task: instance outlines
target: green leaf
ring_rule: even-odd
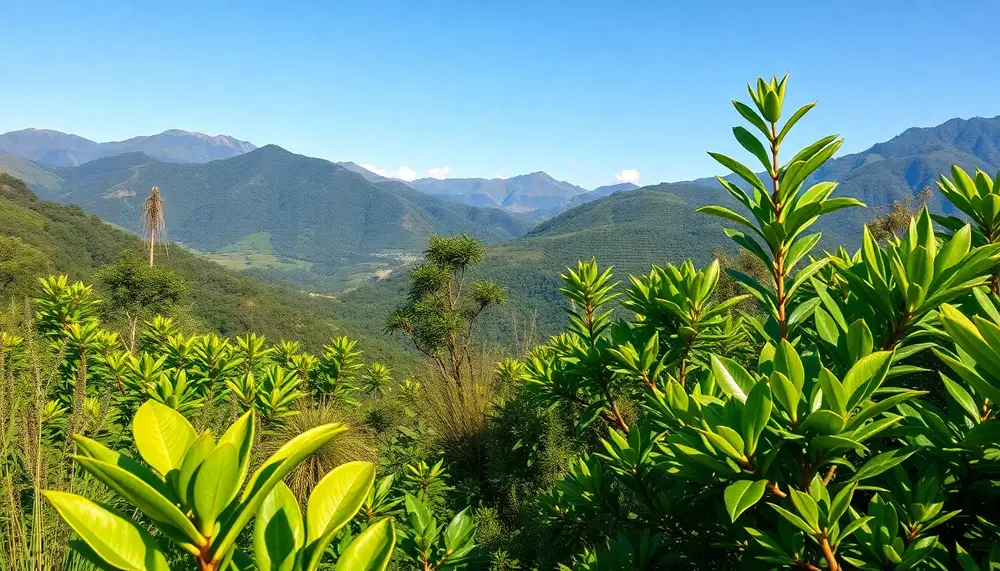
[[[968,365],[937,349],[932,350],[942,362],[950,368],[979,393],[994,402],[1000,402],[1000,388],[998,388],[986,380],[975,370]]]
[[[818,435],[824,436],[829,435],[835,435],[841,432],[845,426],[846,422],[843,417],[832,411],[820,409],[815,411],[808,415],[798,428],[796,432],[812,432]]]
[[[841,531],[838,538],[838,542],[844,540],[870,521],[874,519],[872,516],[864,516],[850,521]]]
[[[385,518],[376,522],[364,531],[350,543],[338,560],[335,571],[384,571],[388,565],[395,545],[396,537],[393,523],[391,518]]]
[[[981,413],[973,398],[964,388],[953,381],[943,374],[941,374],[941,378],[948,393],[974,423],[979,424],[981,421]]]
[[[768,382],[771,390],[774,397],[789,415],[793,423],[797,421],[797,410],[801,395],[794,385],[782,374],[776,371],[771,376]]]
[[[703,213],[732,221],[749,228],[759,233],[756,227],[745,217],[724,207],[713,205],[697,208],[695,212]]]
[[[785,339],[781,339],[780,345],[776,349],[774,363],[774,369],[787,377],[791,382],[799,393],[801,393],[805,378],[804,368],[801,360],[798,354],[792,345]]]
[[[428,507],[421,501],[411,494],[407,493],[405,496],[405,509],[410,526],[418,536],[422,536],[427,529],[434,524],[434,519]]]
[[[969,431],[961,442],[961,446],[965,448],[978,448],[984,446],[995,446],[1000,439],[1000,422],[987,422],[975,426]]]
[[[820,531],[818,506],[815,500],[807,494],[793,488],[789,490],[789,496],[795,508],[799,515],[809,526],[815,532]]]
[[[237,494],[239,489],[237,479],[239,467],[238,451],[231,443],[219,444],[202,464],[196,476],[192,496],[193,506],[201,532],[207,536],[214,536],[215,523],[219,516]]]
[[[916,450],[905,448],[899,448],[876,455],[866,462],[846,483],[858,482],[862,480],[874,477],[898,465],[914,454]]]
[[[785,265],[786,271],[793,269],[802,258],[809,254],[822,237],[822,233],[817,232],[806,236],[794,242],[790,248],[786,256]]]
[[[453,518],[445,532],[444,538],[446,550],[450,553],[454,553],[458,550],[468,546],[474,539],[476,528],[475,521],[470,512],[471,508],[466,507]]]
[[[757,445],[760,436],[770,419],[772,409],[771,392],[770,388],[766,382],[757,382],[750,391],[745,403],[742,414],[742,427],[743,438],[746,444],[747,454],[752,456],[756,450]]]
[[[305,537],[299,503],[284,482],[279,482],[261,505],[255,518],[253,538],[257,569],[261,571],[294,571],[297,554],[304,544]]]
[[[193,545],[204,545],[207,540],[196,529],[183,512],[163,494],[168,491],[165,485],[152,486],[137,475],[120,466],[85,457],[76,456],[72,458],[86,470],[134,505],[147,516],[156,522],[172,526],[181,532],[184,536],[176,538],[183,543],[185,539]]]
[[[781,104],[776,92],[769,89],[764,95],[763,104],[763,115],[766,120],[772,123],[776,123],[780,119],[781,111]]]
[[[739,113],[752,124],[760,130],[765,137],[770,137],[770,132],[768,127],[756,112],[748,106],[738,101],[734,100],[732,102]]]
[[[42,493],[60,516],[92,551],[109,565],[117,569],[128,571],[170,571],[166,558],[150,535],[129,519],[100,505],[78,495],[55,491],[43,491]]]
[[[834,498],[831,504],[828,516],[828,525],[831,526],[837,522],[843,514],[847,512],[853,498],[854,492],[857,487],[856,482],[843,487]]]
[[[877,402],[864,407],[852,416],[849,421],[846,428],[850,430],[856,429],[865,421],[887,411],[908,400],[927,394],[926,391],[915,391],[911,390],[888,397]]]
[[[724,492],[724,501],[728,513],[733,523],[745,511],[759,502],[764,495],[767,484],[767,480],[750,481],[751,480],[740,480],[728,486]]]
[[[255,432],[255,412],[252,408],[233,424],[226,431],[219,440],[219,444],[229,443],[236,447],[239,460],[238,482],[240,486],[245,480],[248,472]]]
[[[774,168],[771,163],[771,159],[762,143],[751,133],[742,126],[738,126],[733,128],[734,135],[741,146],[757,158],[768,173],[773,172]]]
[[[881,351],[863,357],[848,371],[843,380],[844,391],[848,398],[847,409],[852,410],[870,396],[882,383],[891,364],[893,353],[889,351]]]
[[[797,122],[800,119],[812,108],[816,105],[816,101],[805,105],[800,108],[790,117],[781,130],[777,138],[777,143],[780,145],[783,140],[790,130]]]
[[[342,423],[331,423],[311,429],[294,438],[281,447],[257,469],[250,479],[240,499],[238,507],[230,512],[219,533],[213,541],[213,553],[226,553],[231,548],[240,532],[249,522],[273,487],[304,459],[326,444],[337,435],[348,429]]]
[[[832,410],[842,416],[846,414],[847,410],[847,396],[843,386],[833,373],[824,367],[820,370],[819,378],[824,397]]]
[[[763,183],[752,170],[733,159],[725,155],[718,153],[709,152],[708,154],[718,162],[735,173],[752,186],[762,192],[767,192]]]
[[[210,431],[206,430],[192,444],[186,452],[176,477],[173,481],[177,495],[183,505],[190,506],[193,502],[193,481],[197,470],[214,449],[216,445]]]
[[[582,435],[584,430],[598,418],[605,408],[605,401],[602,400],[598,400],[586,407],[581,413],[575,427],[575,431],[578,436]]]
[[[362,506],[369,492],[374,487],[375,473],[375,466],[370,462],[356,461],[338,466],[321,479],[310,496],[307,507],[307,533],[308,545],[306,555],[306,571],[312,571],[318,568],[326,547],[336,535],[354,516]]]
[[[940,319],[944,327],[956,344],[969,354],[977,363],[994,371],[1000,371],[1000,357],[997,353],[984,339],[974,324],[959,311],[949,304],[943,304],[940,308]]]
[[[848,328],[847,343],[848,352],[852,361],[856,362],[862,358],[868,356],[872,351],[874,346],[874,342],[872,334],[866,322],[862,319],[858,319]]]
[[[173,469],[179,468],[184,455],[189,447],[198,436],[194,429],[184,416],[169,407],[155,401],[150,400],[138,408],[133,421],[133,435],[140,454],[145,461],[164,476]]]
[[[816,532],[804,521],[798,516],[775,504],[767,504],[771,507],[781,516],[793,525],[809,535],[814,535]]]
[[[742,402],[746,401],[747,397],[740,386],[736,381],[733,375],[719,357],[712,355],[711,358],[712,370],[719,385],[725,393]]]

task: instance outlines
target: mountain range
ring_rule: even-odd
[[[632,190],[640,187],[631,183],[624,183],[599,187],[591,190],[563,181],[558,180],[541,171],[509,178],[422,178],[408,182],[397,179],[390,179],[370,171],[353,162],[339,162],[340,166],[358,173],[374,183],[392,180],[407,184],[418,191],[474,206],[494,207],[542,220],[550,218],[573,207],[611,194],[620,190]]]
[[[508,179],[420,179],[410,183],[378,176],[353,163],[336,163],[295,155],[271,144],[239,156],[198,165],[164,162],[139,152],[98,159],[75,167],[57,167],[8,156],[0,156],[0,170],[24,178],[41,197],[75,204],[119,226],[138,232],[140,202],[153,184],[160,187],[167,202],[169,237],[206,252],[239,251],[250,241],[261,242],[276,255],[312,263],[310,270],[270,271],[268,275],[334,291],[338,289],[328,278],[342,267],[367,256],[421,251],[427,235],[467,232],[499,246],[492,248],[490,268],[514,290],[534,289],[543,298],[552,298],[559,269],[579,259],[596,257],[625,271],[644,271],[651,264],[691,257],[704,264],[716,250],[730,247],[717,220],[694,212],[702,204],[717,203],[740,209],[714,178],[636,188],[632,185],[614,185],[589,191],[538,172]],[[838,181],[836,195],[855,197],[873,207],[883,207],[922,190],[953,164],[994,173],[1000,169],[1000,118],[954,119],[936,127],[910,129],[863,152],[836,157],[813,176],[817,179]],[[872,209],[847,209],[827,217],[815,227],[824,232],[824,245],[858,245],[861,225],[873,216]],[[929,204],[938,211],[949,208],[935,195]],[[535,207],[526,216],[508,211]]]
[[[12,155],[50,166],[64,167],[75,166],[101,158],[135,152],[141,152],[160,161],[183,163],[200,163],[232,157],[249,152],[257,148],[253,144],[225,135],[212,136],[201,133],[172,129],[156,135],[135,137],[122,141],[100,143],[79,136],[51,130],[31,128],[0,134],[0,155]]]
[[[491,243],[522,235],[533,223],[500,210],[468,206],[421,193],[402,183],[390,180],[374,183],[355,173],[328,161],[296,155],[272,144],[237,156],[199,164],[164,162],[138,151],[94,160],[75,167],[53,167],[10,157],[0,158],[0,168],[25,179],[40,198],[75,204],[105,220],[139,233],[142,202],[153,186],[158,186],[166,203],[166,224],[170,238],[202,251],[220,251],[253,235],[276,255],[320,264],[334,264],[341,259],[385,252],[420,252],[430,234],[468,233]]]

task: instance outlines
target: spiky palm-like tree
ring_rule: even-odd
[[[159,243],[165,247],[166,241],[166,237],[164,213],[164,202],[157,186],[153,186],[150,194],[145,200],[143,204],[143,216],[144,234],[149,246],[149,265],[152,267],[154,263],[155,246]]]

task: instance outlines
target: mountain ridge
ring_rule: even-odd
[[[228,135],[209,135],[204,133],[177,129],[170,129],[158,134],[132,137],[121,141],[97,142],[77,135],[49,129],[28,128],[0,134],[0,154],[12,155],[46,165],[59,167],[76,166],[101,158],[136,151],[141,151],[161,161],[184,163],[201,163],[235,156],[257,149],[255,145]]]
[[[521,235],[532,225],[528,220],[499,210],[472,207],[429,196],[396,181],[370,182],[360,174],[328,161],[294,154],[276,145],[267,145],[248,153],[206,163],[173,163],[160,161],[139,150],[94,160],[75,167],[42,166],[25,161],[16,163],[0,160],[0,168],[9,163],[38,176],[28,182],[41,198],[76,204],[108,221],[139,234],[141,202],[153,185],[158,186],[166,203],[166,220],[169,238],[205,251],[218,251],[253,234],[267,233],[275,255],[327,265],[340,259],[391,251],[420,252],[430,234],[467,232],[491,243]]]

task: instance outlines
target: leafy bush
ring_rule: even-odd
[[[298,502],[281,480],[298,464],[347,427],[335,424],[319,426],[285,443],[247,479],[254,438],[254,412],[246,413],[216,441],[208,429],[199,436],[180,412],[151,400],[138,409],[133,424],[134,440],[144,464],[80,435],[74,436],[80,454],[73,459],[85,470],[134,505],[164,535],[196,559],[200,569],[245,568],[245,556],[236,551],[236,539],[254,516],[254,555],[259,568],[301,569],[311,571],[317,569],[330,542],[358,511],[374,483],[375,465],[363,462],[347,463],[333,470],[318,483],[308,500],[306,521],[300,515]],[[47,491],[42,493],[81,540],[74,547],[97,565],[136,571],[169,569],[166,556],[152,536],[129,518],[81,496],[63,491]],[[338,569],[386,569],[396,540],[392,520],[384,519],[373,523],[340,552]]]
[[[761,316],[731,313],[741,297],[717,300],[718,263],[699,271],[689,264],[657,268],[647,277],[632,277],[623,304],[636,316],[629,321],[613,319],[611,301],[620,295],[609,271],[591,261],[563,275],[572,315],[567,331],[535,350],[525,364],[524,385],[540,405],[575,411],[578,432],[595,423],[608,428],[598,447],[574,462],[566,478],[540,502],[554,529],[574,526],[580,550],[571,568],[648,569],[663,566],[763,569],[985,569],[1000,563],[996,540],[998,426],[993,405],[1000,389],[1000,304],[987,287],[1000,254],[983,219],[975,231],[950,219],[943,223],[950,231],[937,236],[926,210],[882,246],[865,230],[861,252],[812,256],[820,235],[804,233],[822,214],[860,205],[856,200],[831,197],[837,185],[809,177],[840,147],[836,136],[822,138],[779,165],[779,153],[786,134],[814,105],[805,105],[780,126],[786,81],[773,78],[748,87],[753,106],[734,101],[737,110],[764,138],[742,127],[733,128],[738,142],[764,166],[764,181],[752,169],[722,154],[711,155],[736,174],[718,182],[748,210],[748,217],[717,205],[700,209],[743,227],[725,233],[762,262],[770,274],[765,281],[734,271],[729,272],[766,312]],[[925,391],[905,388],[907,378],[923,370],[912,363],[929,348],[949,372],[940,374],[947,396],[943,409],[932,404]],[[972,180],[956,170],[954,186],[969,204],[962,210],[988,209],[998,188],[985,175]],[[608,542],[606,529],[617,529],[622,537]]]

